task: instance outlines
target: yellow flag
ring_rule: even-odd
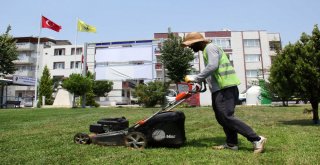
[[[78,19],[78,21],[77,30],[81,32],[91,32],[95,33],[96,31],[96,27],[89,25],[82,21],[83,20]]]

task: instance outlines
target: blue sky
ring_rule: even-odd
[[[320,0],[219,0],[221,1],[213,0],[97,0],[93,1],[75,0],[1,0],[0,21],[0,34],[4,33],[9,23],[12,27],[11,35],[16,37],[35,36],[39,36],[40,16],[41,14],[62,26],[62,30],[58,33],[48,29],[43,29],[41,37],[50,37],[61,40],[68,40],[74,43],[76,34],[76,19],[77,17],[89,24],[97,27],[97,34],[79,32],[77,42],[80,44],[87,42],[96,42],[119,41],[131,40],[152,39],[155,32],[167,32],[168,27],[171,27],[172,31],[181,31],[185,32],[196,31],[215,31],[225,28],[236,31],[247,30],[265,30],[269,32],[280,32],[284,46],[289,42],[294,42],[298,40],[302,32],[310,34],[313,28],[314,24],[320,24]]]

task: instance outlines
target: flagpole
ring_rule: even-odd
[[[35,86],[34,103],[33,107],[36,108],[37,106],[38,101],[36,100],[38,99],[37,96],[38,78],[38,68],[39,62],[38,58],[40,53],[39,50],[40,52],[40,38],[42,30],[42,14],[40,14],[40,20],[39,33],[38,40],[37,49],[36,60],[35,75]]]
[[[82,71],[82,76],[85,77],[86,77],[87,73],[86,64],[87,66],[87,47],[88,45],[85,41],[84,46],[84,52],[83,50],[84,55],[84,59],[83,62],[84,60],[83,66],[84,64]],[[84,94],[82,100],[82,108],[85,108],[86,102],[86,94]]]
[[[76,21],[76,30],[75,45],[75,53],[74,51],[75,55],[74,53],[75,57],[74,66],[74,70],[76,73],[76,62],[78,61],[76,59],[77,55],[76,57],[77,53],[76,55],[77,48],[77,44],[78,32],[78,19],[79,19],[77,16]]]

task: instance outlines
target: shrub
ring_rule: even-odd
[[[135,95],[138,97],[138,101],[144,105],[146,107],[154,107],[157,103],[161,104],[165,101],[164,100],[167,88],[168,87],[161,82],[154,81],[156,82],[149,82],[146,84],[140,84],[136,87],[135,91]]]

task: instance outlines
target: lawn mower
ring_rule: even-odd
[[[197,83],[186,83],[188,87],[188,90],[184,92],[181,92],[177,95],[175,100],[170,102],[163,108],[147,118],[136,122],[133,126],[129,127],[129,122],[125,117],[115,118],[107,118],[101,119],[95,124],[91,124],[89,128],[91,134],[81,133],[77,133],[74,137],[74,142],[78,144],[95,144],[109,146],[125,146],[136,149],[143,148],[149,146],[172,147],[179,147],[183,145],[186,141],[184,125],[185,117],[184,113],[180,111],[173,111],[171,110],[196,93],[206,91],[206,85]]]

